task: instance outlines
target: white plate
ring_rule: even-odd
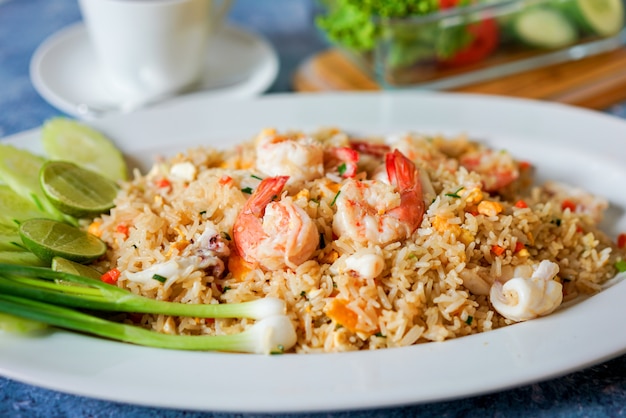
[[[594,296],[547,317],[489,332],[439,343],[430,343],[406,348],[336,354],[272,356],[173,351],[140,347],[59,331],[38,338],[5,334],[0,337],[0,374],[20,381],[80,395],[152,406],[219,411],[282,412],[334,410],[389,406],[465,397],[527,384],[577,370],[626,352],[626,333],[621,332],[626,314],[626,282],[621,282]],[[537,164],[539,176],[566,179],[610,199],[612,205],[606,224],[613,234],[626,230],[626,195],[620,192],[626,180],[626,146],[626,122],[605,115],[559,105],[491,97],[437,94],[356,93],[332,95],[280,95],[241,101],[213,101],[208,97],[196,96],[173,101],[161,107],[95,121],[94,125],[113,138],[126,153],[146,165],[157,152],[172,153],[197,144],[224,146],[249,138],[264,127],[311,129],[333,125],[361,133],[384,133],[413,130],[451,134],[464,132]],[[38,130],[10,137],[7,142],[40,151]]]
[[[45,100],[62,111],[79,118],[93,116],[84,112],[85,107],[96,109],[116,109],[123,105],[124,100],[114,89],[108,86],[99,67],[85,27],[81,22],[65,28],[46,39],[38,48],[33,55],[30,66],[30,75],[34,87]],[[261,36],[233,26],[225,26],[211,41],[207,50],[206,68],[198,90],[206,97],[222,98],[227,97],[245,98],[262,93],[272,84],[278,74],[279,64],[277,54],[271,44]]]

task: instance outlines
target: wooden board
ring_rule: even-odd
[[[449,91],[502,95],[553,101],[594,109],[605,109],[626,99],[626,48],[574,61],[563,63],[461,87],[451,89]],[[329,49],[313,56],[301,64],[293,78],[294,91],[304,92],[377,90],[381,88],[371,77],[337,50]]]

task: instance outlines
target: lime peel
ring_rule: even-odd
[[[95,260],[104,254],[107,248],[106,244],[98,238],[71,225],[53,220],[47,219],[30,219],[20,224],[19,233],[23,243],[30,251],[46,263],[50,264],[53,258],[57,256],[79,263],[86,263]]]

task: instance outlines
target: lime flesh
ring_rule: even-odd
[[[102,274],[94,268],[78,263],[69,260],[61,257],[53,257],[51,268],[56,271],[67,273],[99,280]]]
[[[61,257],[82,264],[95,260],[104,254],[107,248],[105,243],[95,236],[85,232],[75,227],[65,223],[48,219],[30,219],[20,224],[19,233],[23,243],[29,250],[46,263],[50,263],[54,257]]]
[[[114,206],[114,200],[118,191],[116,183],[105,177],[93,171],[82,168],[73,163],[64,161],[50,161],[44,164],[40,172],[40,185],[49,201],[60,211],[78,218],[96,216],[107,211]]]

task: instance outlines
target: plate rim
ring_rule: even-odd
[[[509,361],[523,363],[538,354],[522,351],[527,348],[522,341],[517,341],[519,335],[534,334],[534,324],[546,335],[564,314],[558,313],[534,321],[444,342],[397,349],[391,349],[368,352],[261,357],[218,353],[200,353],[205,356],[232,361],[245,367],[253,367],[258,360],[264,370],[273,370],[278,365],[294,367],[295,358],[309,358],[305,363],[320,368],[330,355],[342,360],[339,370],[364,378],[346,393],[344,388],[335,388],[335,398],[323,405],[316,405],[298,392],[293,401],[276,404],[257,396],[254,405],[245,405],[233,398],[224,399],[208,404],[187,398],[182,402],[169,396],[153,397],[142,391],[140,400],[131,394],[94,393],[93,385],[77,385],[77,381],[51,384],[43,375],[35,377],[9,364],[4,364],[0,355],[0,374],[23,382],[92,398],[126,402],[140,405],[209,411],[252,412],[314,412],[398,406],[409,404],[443,401],[495,392],[563,375],[615,357],[626,352],[626,336],[612,341],[612,345],[603,347],[593,358],[583,355],[579,363],[557,366],[548,364],[543,373],[528,373],[514,363],[517,380],[505,382],[488,375],[491,383],[464,390],[457,389],[451,393],[440,392],[427,398],[413,397],[409,391],[389,395],[389,385],[379,388],[375,378],[382,376],[388,377],[380,362],[409,351],[430,358],[435,350],[446,353],[461,344],[478,349],[490,350],[509,344],[519,350],[520,357],[511,356]],[[626,121],[596,112],[557,104],[479,95],[447,93],[405,93],[384,92],[380,93],[321,94],[299,95],[286,94],[265,96],[242,101],[227,101],[218,107],[232,110],[242,105],[246,107],[263,106],[273,103],[279,107],[290,102],[311,102],[340,101],[344,103],[369,101],[381,105],[381,109],[403,101],[482,102],[498,105],[528,106],[555,113],[563,111],[583,118],[600,119],[605,122],[615,121],[626,134]],[[132,115],[118,115],[93,122],[97,126],[104,127],[119,124],[132,118],[148,119],[172,112],[180,111],[204,103],[209,110],[216,111],[217,105],[206,98],[196,97],[177,100],[163,107],[142,111]],[[113,344],[125,353],[145,353],[153,358],[157,352],[168,358],[174,354],[151,349],[98,340],[61,331],[50,336],[49,342],[57,344],[59,339],[77,341],[100,350]],[[622,282],[611,289],[582,302],[587,307],[598,307],[607,301],[611,302],[626,294],[626,283]],[[36,129],[1,138],[4,142],[18,143],[25,138],[34,139],[40,130]],[[29,344],[20,337],[9,336],[0,341],[0,353],[7,352],[7,344]],[[111,372],[104,367],[96,373],[102,378],[98,385],[109,382]],[[360,394],[369,392],[374,388],[380,389],[386,397],[374,396],[359,398]],[[297,391],[286,384],[272,381],[279,389]],[[363,361],[373,366],[373,371],[360,371]],[[582,319],[581,309],[565,310]],[[187,359],[198,359],[198,353],[183,353]],[[568,341],[576,341],[581,335],[569,335]],[[225,384],[236,384],[236,380],[228,379]],[[539,347],[539,351],[549,351],[549,347]],[[546,366],[542,359],[533,359]],[[620,307],[620,312],[626,312],[626,307]],[[337,397],[341,395],[351,395],[343,399]],[[269,387],[262,390],[267,396]],[[406,368],[414,371],[414,364]],[[115,371],[117,365],[108,365]],[[585,312],[593,308],[584,308]],[[458,366],[464,366],[456,360]]]

